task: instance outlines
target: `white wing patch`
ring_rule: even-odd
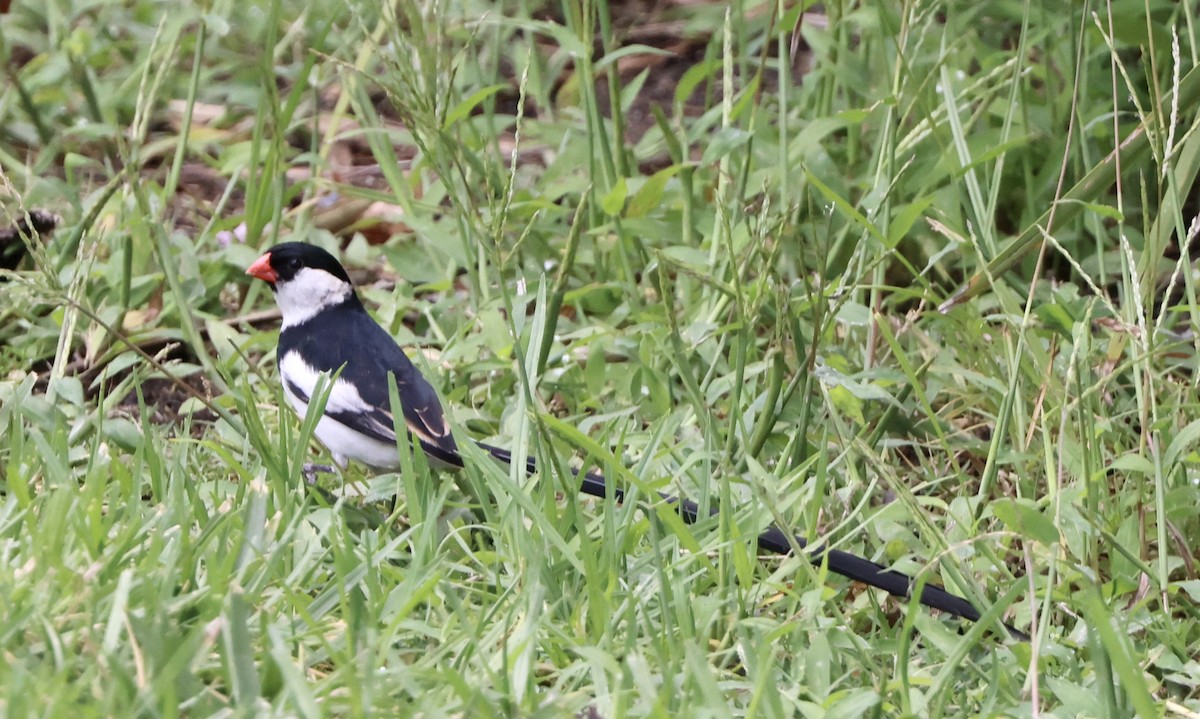
[[[316,425],[314,434],[330,451],[339,466],[345,467],[350,458],[378,468],[393,468],[399,466],[399,455],[394,441],[384,442],[364,434],[328,416],[323,416]],[[295,412],[302,418],[306,416],[308,409],[308,399],[314,394],[320,373],[302,359],[298,352],[286,353],[280,362],[285,397]],[[354,386],[343,379],[339,378],[333,382],[326,405],[327,412],[368,413],[371,408]],[[393,436],[393,428],[371,420],[372,428],[387,436]],[[305,396],[298,396],[291,390],[292,385]]]
[[[281,376],[294,385],[307,397],[311,398],[314,394],[318,381],[322,374],[306,362],[297,351],[290,351],[280,361]],[[353,385],[340,377],[333,382],[326,405],[326,410],[330,412],[370,412],[372,408]]]

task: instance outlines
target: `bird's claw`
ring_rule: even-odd
[[[302,474],[305,480],[308,485],[316,485],[318,474],[330,474],[334,472],[334,467],[331,465],[308,463],[304,463],[302,470]]]

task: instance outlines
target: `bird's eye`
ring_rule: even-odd
[[[291,258],[288,262],[288,267],[293,270],[298,270],[301,268],[302,264],[301,260],[298,258]]]

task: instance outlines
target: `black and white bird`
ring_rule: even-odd
[[[321,374],[331,377],[340,370],[330,389],[322,416],[313,433],[329,449],[336,463],[344,469],[351,459],[382,470],[398,467],[400,463],[389,396],[388,373],[394,375],[408,431],[415,435],[429,458],[444,465],[461,465],[461,458],[435,391],[394,340],[368,313],[359,299],[344,268],[332,255],[317,246],[300,243],[283,243],[272,248],[247,269],[246,273],[270,283],[283,317],[276,358],[286,400],[304,418]]]
[[[405,425],[435,467],[462,467],[463,460],[445,418],[436,392],[387,331],[370,316],[357,295],[347,272],[331,254],[314,245],[292,242],[272,246],[245,271],[270,285],[283,317],[276,358],[286,400],[303,419],[320,377],[334,378],[323,412],[314,432],[343,469],[351,459],[375,468],[392,470],[401,464],[389,394],[388,373],[394,376]],[[807,558],[814,564],[826,563],[831,571],[905,599],[917,585],[913,578],[856,555],[820,546],[806,550]],[[925,585],[921,590],[920,603],[969,620],[979,620],[980,613],[970,602],[937,586]],[[793,543],[804,550],[806,541],[773,526],[758,536],[758,548],[777,554],[791,554]],[[610,485],[604,477],[592,471],[579,477],[581,493],[624,500],[624,490]],[[687,522],[696,522],[702,515],[697,505],[689,500],[663,495]],[[479,446],[503,462],[512,462],[510,452],[478,442]],[[1012,637],[1026,638],[1024,634],[1005,624]],[[533,458],[525,460],[528,472],[536,470]]]

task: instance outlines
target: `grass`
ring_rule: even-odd
[[[7,716],[1132,716],[1200,714],[1197,534],[1196,290],[1190,257],[1197,205],[1197,16],[1189,3],[875,3],[687,5],[649,22],[618,3],[307,3],[266,4],[19,3],[0,21],[2,225],[35,207],[63,214],[64,226],[3,279],[0,334],[0,710]],[[357,467],[308,489],[297,468],[322,452],[283,404],[275,376],[270,293],[241,274],[263,248],[286,237],[337,249],[377,317],[406,345],[442,395],[455,431],[536,456],[543,470],[531,479],[477,457],[454,478],[405,453],[405,472],[370,476]],[[758,559],[751,538],[772,521],[949,587],[1034,635],[1028,644],[867,591],[796,559]],[[668,510],[576,499],[568,464],[595,466],[643,500],[668,490],[720,508],[719,518],[689,527]],[[438,519],[480,497],[475,515]]]

